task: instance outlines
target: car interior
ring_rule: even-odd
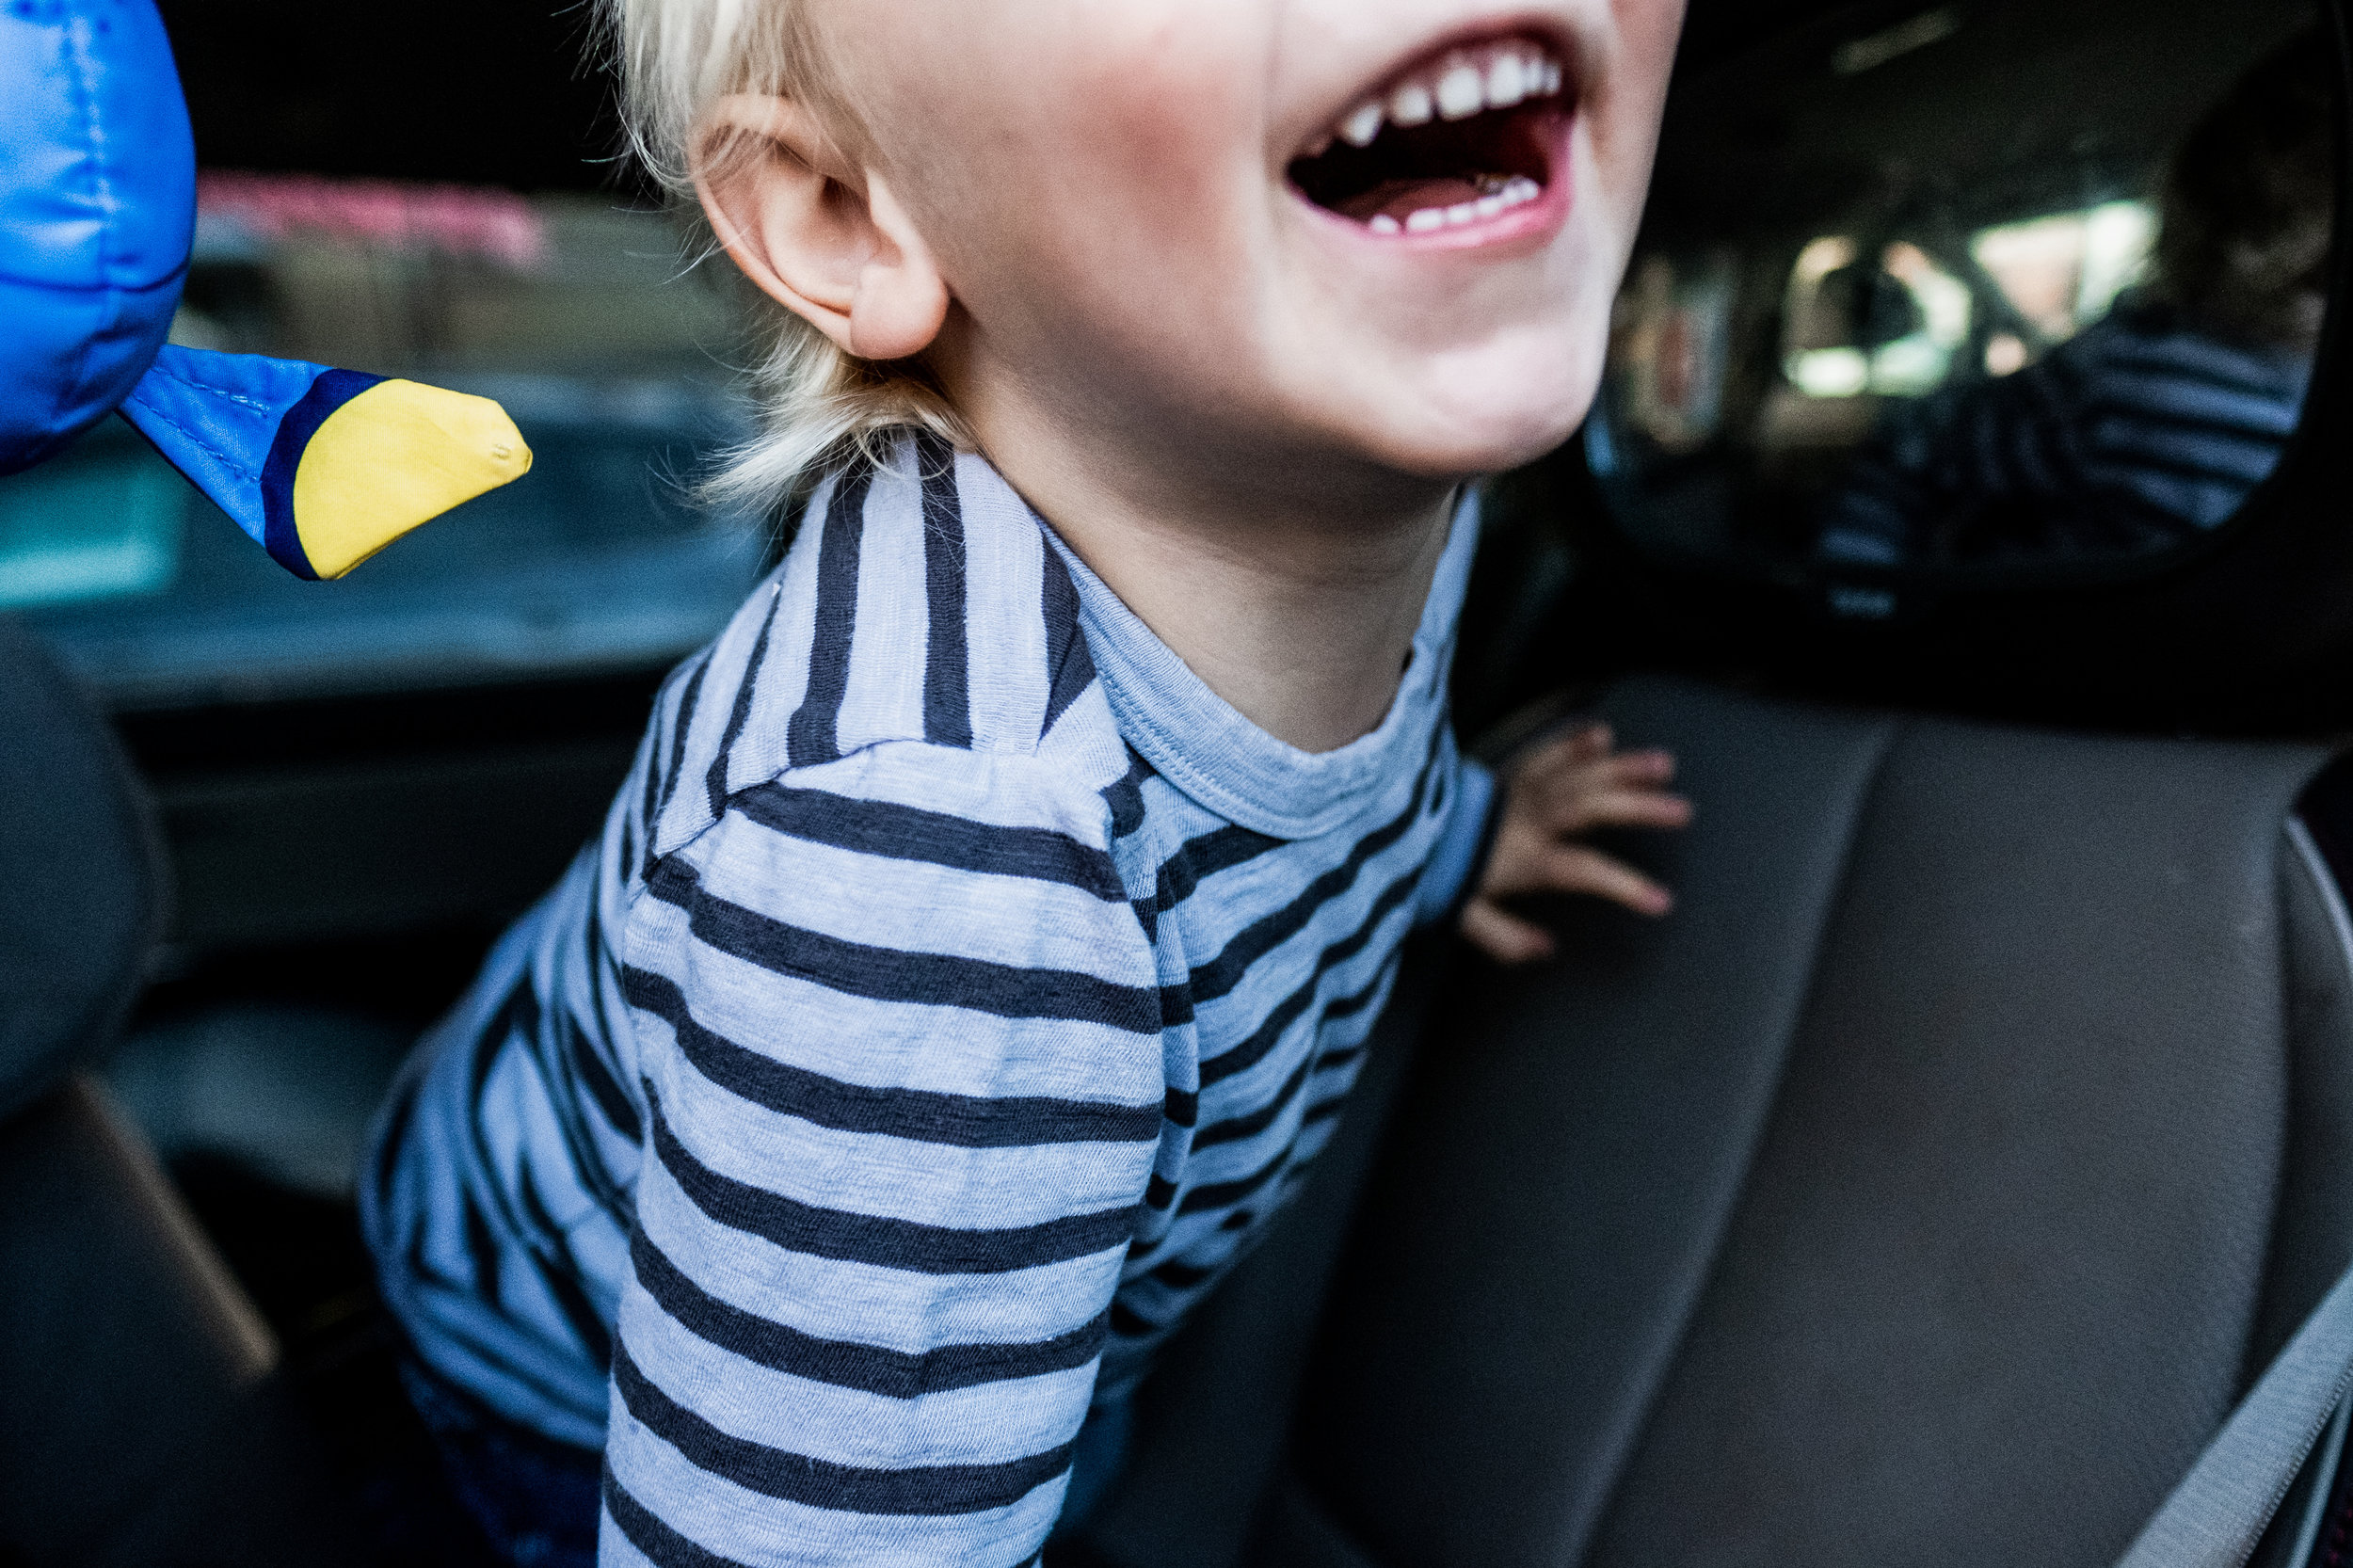
[[[2298,389],[2223,506],[2126,552],[1840,557],[1817,546],[1847,486],[1913,422],[2085,372],[2069,352],[2162,296],[2180,149],[2284,50],[2326,78],[2329,226],[2342,224],[2349,45],[2341,0],[1693,0],[1599,402],[1561,451],[1493,482],[1453,678],[1457,731],[1491,763],[1585,717],[1676,755],[1694,825],[1608,844],[1677,893],[1658,923],[1591,901],[1545,906],[1562,956],[1506,972],[1441,933],[1417,939],[1331,1148],[1144,1387],[1132,1461],[1085,1528],[1048,1549],[1059,1568],[1777,1568],[1995,1562],[2088,1568],[2120,1561],[2353,1261],[2353,584],[2345,246],[2327,249],[2316,344],[2262,348]],[[510,4],[328,12],[273,0],[167,0],[201,165],[197,254],[175,339],[419,373],[503,401],[538,456],[527,480],[464,505],[336,584],[289,580],[115,427],[0,491],[0,1564],[488,1563],[400,1389],[350,1198],[369,1116],[408,1048],[599,824],[664,672],[718,628],[773,560],[777,520],[704,511],[687,494],[696,467],[741,427],[726,295],[615,158],[607,77],[583,66],[583,23]],[[2353,1555],[2345,1386],[2326,1430],[2267,1489],[2245,1548],[2153,1560],[2309,1568]],[[2179,473],[2233,363],[2175,333],[2130,389],[2083,394],[2147,469]]]

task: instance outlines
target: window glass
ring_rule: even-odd
[[[0,607],[24,611],[117,706],[172,706],[265,696],[328,694],[646,665],[676,659],[710,635],[755,583],[767,541],[760,519],[707,512],[691,502],[691,482],[746,425],[724,368],[731,344],[726,302],[684,264],[668,219],[589,194],[540,196],[401,182],[208,172],[200,178],[196,250],[172,339],[193,346],[267,353],[429,381],[501,400],[534,449],[532,472],[429,523],[335,584],[302,583],[286,574],[120,424],[109,418],[54,461],[0,481]]]
[[[2162,554],[2222,527],[2276,466],[2297,424],[2323,314],[2334,202],[2333,79],[2329,48],[2305,0],[2257,0],[2224,10],[2177,0],[2047,7],[2023,0],[1919,11],[1865,6],[1687,72],[1670,104],[1647,222],[1617,306],[1604,391],[1586,430],[1587,453],[1623,524],[1654,546],[1784,572],[2017,568]],[[1845,600],[1860,614],[1893,601],[1868,591]]]

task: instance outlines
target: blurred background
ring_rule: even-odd
[[[2249,0],[2225,8],[2184,0],[2089,0],[2059,8],[2023,0],[1832,8],[1707,64],[1687,41],[1636,257],[1617,305],[1607,385],[1582,445],[1623,528],[1653,551],[1730,570],[1790,577],[1854,569],[1842,612],[1868,616],[1897,581],[1972,570],[2151,570],[2215,535],[2270,474],[2296,431],[2321,326],[2333,226],[2333,81],[2312,0]]]

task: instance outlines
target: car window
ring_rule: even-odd
[[[1617,306],[1603,393],[1585,433],[1586,455],[1624,528],[1654,549],[1779,573],[2015,571],[2153,560],[2211,536],[2238,513],[2292,444],[2321,330],[2333,221],[2334,140],[2330,50],[2303,0],[2258,0],[2224,10],[2167,1],[2050,8],[2022,0],[1929,8],[1852,8],[1761,48],[1705,61],[1680,78],[1666,119],[1651,207]]]
[[[116,419],[104,421],[56,461],[0,481],[0,609],[22,611],[117,708],[175,707],[270,697],[326,696],[653,665],[678,658],[708,637],[752,587],[767,547],[761,520],[696,505],[691,483],[744,426],[727,372],[732,351],[726,300],[687,261],[665,216],[593,193],[536,196],[418,182],[209,171],[200,177],[195,255],[172,338],[190,346],[262,352],[428,381],[500,400],[533,447],[532,472],[439,519],[331,584],[289,577]]]

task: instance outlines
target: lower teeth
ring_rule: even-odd
[[[1415,210],[1401,221],[1385,214],[1375,214],[1367,225],[1373,233],[1429,232],[1444,227],[1464,225],[1487,218],[1537,198],[1543,188],[1529,177],[1485,175],[1474,183],[1481,194],[1478,199],[1443,208],[1433,207]]]

